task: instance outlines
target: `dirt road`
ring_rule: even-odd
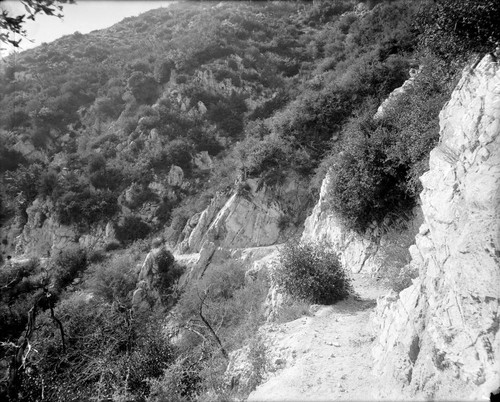
[[[376,298],[386,293],[386,289],[375,283],[373,279],[363,275],[353,275],[353,283],[357,295],[331,306],[313,306],[314,314],[270,329],[268,338],[268,348],[275,353],[269,353],[275,372],[249,396],[248,401],[300,401],[369,400],[377,399],[378,380],[372,372],[372,364],[371,347],[373,339],[368,326],[369,316],[376,304]]]

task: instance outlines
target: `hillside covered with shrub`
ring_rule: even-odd
[[[295,177],[310,194],[300,207],[306,211],[316,197],[325,174],[329,172],[328,207],[361,236],[371,225],[385,231],[412,211],[421,190],[419,178],[427,168],[429,153],[439,139],[438,114],[450,95],[461,67],[477,53],[490,51],[500,39],[497,22],[500,8],[494,1],[339,1],[303,2],[181,2],[125,20],[109,28],[84,35],[77,32],[31,50],[9,56],[0,63],[0,195],[1,263],[0,359],[12,362],[0,394],[13,400],[180,400],[217,400],[237,397],[223,379],[228,353],[248,343],[255,366],[254,387],[259,381],[259,365],[265,352],[255,333],[264,319],[263,305],[269,286],[265,279],[247,282],[244,269],[235,261],[214,264],[199,281],[179,285],[185,269],[166,249],[155,255],[159,301],[151,311],[136,312],[131,305],[139,266],[154,236],[162,236],[173,250],[190,218],[205,209],[216,195],[245,191],[241,184],[248,178],[277,193],[288,177]],[[336,302],[353,291],[334,254],[291,242],[282,250],[283,271],[277,271],[277,282],[293,296],[298,310],[301,302]],[[48,219],[85,235],[99,229],[112,232],[117,240],[101,249],[73,248],[27,260],[20,267],[8,261],[16,253],[13,238],[24,230],[33,203],[41,207],[40,226]],[[410,86],[380,119],[373,118],[383,101],[410,78],[410,68],[415,72]],[[186,331],[180,342],[168,341],[157,323],[166,316]],[[299,233],[303,221],[292,210],[281,218],[280,231],[292,224]]]

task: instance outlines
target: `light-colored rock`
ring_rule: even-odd
[[[137,281],[137,285],[132,297],[132,306],[135,311],[142,312],[149,311],[162,302],[158,290],[159,274],[158,270],[157,257],[163,250],[163,246],[157,248],[153,248],[147,255],[139,271]]]
[[[391,92],[390,96],[386,99],[383,102],[379,107],[373,118],[375,120],[379,120],[383,119],[392,108],[398,103],[402,96],[408,92],[414,85],[414,81],[420,72],[420,69],[412,68],[409,73],[410,77],[405,81],[401,87],[397,88]]]
[[[168,174],[167,181],[170,186],[179,187],[183,184],[184,178],[184,173],[181,167],[174,165],[172,165],[170,170]]]
[[[373,320],[375,332],[379,334],[373,351],[378,375],[388,380],[395,380],[412,392],[426,398],[448,399],[489,400],[489,393],[500,387],[500,162],[500,65],[488,55],[474,69],[466,68],[450,100],[440,114],[440,144],[430,153],[430,170],[421,177],[424,188],[421,197],[425,222],[416,238],[416,245],[411,251],[412,259],[420,268],[419,278],[397,298],[393,295],[379,301]]]
[[[219,211],[227,200],[227,196],[222,192],[216,194],[206,209],[200,214],[193,215],[188,221],[181,235],[181,241],[177,247],[177,251],[180,253],[193,252],[199,252],[202,244],[204,240],[204,236]]]
[[[53,216],[53,209],[51,203],[37,199],[26,209],[27,217],[27,221],[21,233],[16,240],[16,255],[39,256],[47,256],[56,255],[61,251],[78,243],[80,235],[74,227],[59,224]]]
[[[203,151],[197,154],[196,154],[193,160],[194,165],[199,169],[202,170],[211,170],[213,167],[213,162],[210,156],[207,151]]]
[[[281,215],[281,210],[277,205],[267,202],[269,201],[265,195],[256,193],[250,198],[235,193],[229,199],[224,206],[219,212],[206,232],[207,239],[211,239],[218,240],[221,247],[230,248],[265,246],[273,244],[277,242],[279,235],[278,221]]]

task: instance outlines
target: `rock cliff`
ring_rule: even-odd
[[[500,386],[500,268],[500,64],[488,54],[474,67],[465,70],[450,100],[440,114],[440,143],[430,154],[430,170],[421,177],[424,189],[421,194],[422,208],[425,220],[416,238],[416,246],[411,247],[412,263],[419,266],[419,278],[398,295],[394,293],[380,299],[373,320],[373,329],[378,336],[373,352],[376,363],[375,371],[387,381],[395,381],[413,394],[428,398],[489,399],[489,393]]]
[[[69,226],[60,224],[55,217],[53,205],[49,202],[41,199],[36,199],[26,210],[27,220],[20,233],[15,240],[15,255],[46,257],[53,256],[66,249],[77,244],[87,249],[104,248],[108,242],[115,241],[115,237],[113,227],[110,222],[106,225],[96,225],[88,229],[83,232],[79,229],[73,226]]]

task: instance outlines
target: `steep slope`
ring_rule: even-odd
[[[430,398],[487,398],[489,393],[500,386],[500,343],[499,320],[500,294],[500,64],[488,54],[478,64],[466,69],[450,100],[440,115],[441,129],[440,145],[431,152],[430,169],[422,178],[424,189],[421,196],[425,222],[416,238],[416,247],[411,248],[413,262],[420,266],[419,278],[395,300],[387,298],[380,301],[374,320],[378,336],[374,350],[377,372],[386,379],[396,379],[413,392],[420,392]]]
[[[261,338],[268,357],[264,382],[250,395],[249,400],[310,400],[355,399],[360,400],[393,399],[488,399],[489,393],[499,388],[500,338],[498,319],[500,303],[499,245],[500,131],[500,65],[489,55],[474,65],[466,68],[450,100],[440,114],[440,144],[431,152],[430,169],[422,178],[424,189],[421,195],[424,220],[416,237],[416,245],[411,246],[412,265],[420,268],[419,276],[410,287],[398,294],[392,290],[381,298],[384,289],[365,274],[353,274],[354,287],[359,295],[330,307],[312,307],[313,316],[282,325],[271,324],[261,328]],[[346,238],[336,220],[319,212],[321,201],[306,222],[303,241],[323,241],[332,237],[347,264],[358,268],[357,257],[351,260],[343,242]],[[227,374],[235,381],[243,379],[248,371],[248,349],[234,352]],[[372,311],[377,296],[377,307]]]

